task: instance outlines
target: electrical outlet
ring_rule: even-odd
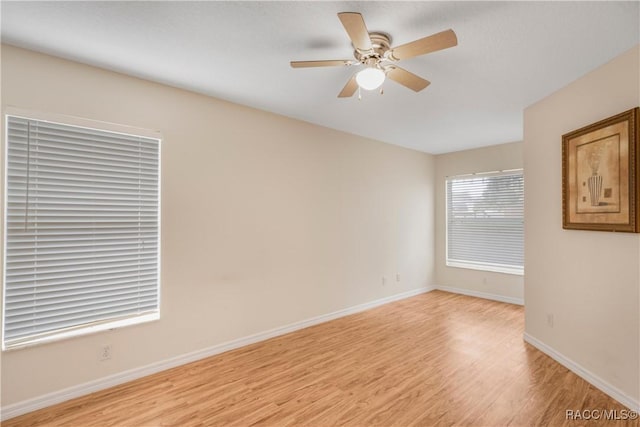
[[[550,328],[553,328],[554,324],[554,315],[552,313],[548,313],[550,314],[547,314],[547,323]]]
[[[396,276],[396,282],[400,282],[401,278],[400,280],[400,273],[397,273]]]
[[[105,361],[111,359],[112,355],[112,348],[111,344],[106,344],[101,347],[99,353],[98,357],[99,361]]]
[[[387,280],[386,276],[382,276],[382,285],[385,286],[387,281]]]

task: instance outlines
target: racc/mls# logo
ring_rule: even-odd
[[[600,409],[586,410],[573,410],[567,409],[565,415],[565,419],[570,420],[605,420],[609,421],[626,420],[634,420],[638,418],[638,412],[626,409],[618,410],[613,409],[611,410]]]

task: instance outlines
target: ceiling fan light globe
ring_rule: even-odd
[[[359,87],[366,90],[375,90],[381,86],[385,79],[385,72],[378,68],[366,68],[356,74],[356,81]]]

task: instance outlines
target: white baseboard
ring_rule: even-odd
[[[524,300],[521,298],[510,297],[501,295],[488,293],[461,288],[435,285],[435,289],[444,291],[454,293],[486,299],[502,302],[520,305],[524,305]]]
[[[255,334],[223,343],[214,346],[115,374],[102,378],[53,392],[34,398],[8,405],[0,408],[0,421],[2,421],[24,414],[127,382],[159,372],[258,342],[342,317],[396,301],[414,296],[434,290],[434,287],[423,287],[354,306]]]
[[[640,401],[636,400],[583,367],[555,350],[529,334],[525,332],[523,336],[524,341],[530,344],[547,355],[571,371],[628,408],[633,411],[640,412]]]

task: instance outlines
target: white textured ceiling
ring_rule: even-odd
[[[431,153],[440,153],[522,140],[522,109],[639,43],[640,23],[639,2],[202,2],[14,2],[2,1],[2,42],[12,44],[175,86],[356,134]],[[390,81],[384,84],[384,95],[366,91],[362,98],[338,99],[337,95],[354,71],[354,67],[290,69],[289,60],[352,59],[352,47],[336,14],[345,11],[362,12],[369,30],[390,33],[393,47],[452,27],[457,34],[459,46],[401,62],[401,66],[431,81],[431,86],[418,94]]]

